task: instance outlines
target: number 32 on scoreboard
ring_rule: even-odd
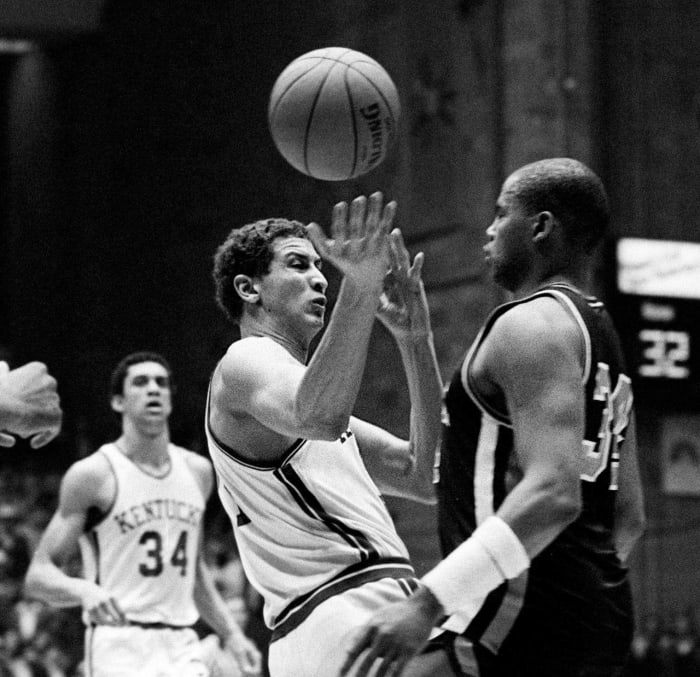
[[[682,364],[688,362],[690,355],[690,337],[688,333],[683,331],[673,331],[657,329],[644,329],[639,332],[639,338],[646,346],[641,354],[645,361],[638,366],[638,372],[640,376],[656,378],[684,379],[689,377],[690,369]]]

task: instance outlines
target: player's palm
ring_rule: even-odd
[[[412,264],[399,229],[395,229],[391,234],[390,245],[390,255],[391,267],[384,281],[384,292],[381,297],[377,315],[380,320],[398,339],[426,335],[430,332],[430,323],[428,305],[421,276],[424,257],[422,253],[417,254]]]
[[[364,196],[359,196],[352,201],[349,210],[345,202],[337,203],[334,208],[331,229],[331,238],[326,238],[319,226],[314,223],[308,225],[308,232],[313,244],[321,256],[339,269],[345,277],[351,280],[362,289],[372,289],[378,286],[386,273],[389,262],[388,234],[395,214],[396,204],[392,201],[383,207],[383,196],[379,191],[371,195],[368,202]]]

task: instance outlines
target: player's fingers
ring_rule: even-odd
[[[382,212],[383,194],[381,191],[376,191],[370,195],[367,212],[366,225],[368,231],[373,232],[379,227]]]
[[[390,231],[394,220],[397,208],[397,202],[392,200],[385,205],[382,215],[382,230],[386,232]]]
[[[50,431],[45,431],[32,436],[29,442],[31,449],[38,449],[45,446],[57,436],[60,430],[52,430]]]
[[[353,677],[363,677],[372,674],[372,677],[378,677],[384,668],[384,662],[381,662],[378,666],[376,672],[373,669],[377,663],[377,659],[380,658],[377,647],[373,644],[365,656],[360,659],[356,670],[353,674]]]
[[[408,270],[410,266],[410,259],[408,251],[405,244],[401,230],[396,228],[391,231],[392,248],[395,250],[395,255],[399,265],[402,270]]]
[[[0,433],[0,447],[8,448],[14,446],[16,442],[16,438],[14,436],[4,433]]]
[[[367,229],[366,219],[367,207],[367,198],[361,195],[356,197],[350,204],[349,227],[347,233],[348,239],[360,239],[365,237]]]
[[[251,649],[245,652],[245,656],[244,667],[249,673],[254,674],[258,674],[262,667],[262,662],[260,653],[256,650],[251,648]]]
[[[335,204],[333,208],[331,224],[331,236],[335,241],[345,239],[347,228],[347,219],[348,207],[347,203],[343,201]]]
[[[397,658],[390,663],[388,672],[386,673],[386,677],[399,677],[403,674],[408,662],[408,660],[401,658]]]
[[[306,231],[309,238],[320,256],[324,257],[328,257],[328,248],[325,234],[321,228],[317,223],[311,223],[306,226]]]
[[[121,609],[118,603],[115,598],[110,598],[108,603],[110,615],[114,618],[117,623],[121,624],[125,624],[127,620],[125,613]]]
[[[340,673],[341,677],[348,674],[355,662],[362,653],[371,646],[374,628],[370,627],[360,631],[360,632],[355,638],[346,653],[346,657],[341,668]]]
[[[0,361],[0,379],[9,374],[10,369],[9,368],[9,364],[5,361]]]
[[[413,263],[409,269],[408,274],[410,279],[414,281],[418,281],[421,279],[424,260],[424,256],[423,252],[419,252],[415,257]]]

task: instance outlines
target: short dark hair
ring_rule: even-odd
[[[271,244],[276,238],[289,237],[308,238],[305,226],[299,221],[277,218],[272,218],[247,224],[243,227],[232,230],[224,242],[218,248],[214,257],[213,276],[217,303],[228,318],[235,324],[239,322],[243,309],[243,302],[234,287],[233,281],[236,275],[243,274],[252,277],[261,276],[267,273],[274,254]]]
[[[149,351],[138,351],[128,355],[119,362],[112,372],[110,380],[110,396],[121,395],[124,393],[124,384],[129,367],[146,362],[155,362],[160,364],[167,370],[170,383],[171,390],[174,390],[174,385],[172,377],[172,370],[168,362],[163,356],[158,353]]]
[[[600,178],[589,168],[579,161],[569,158],[550,158],[525,165],[516,171],[515,190],[516,198],[530,216],[545,211],[549,211],[560,220],[564,227],[566,237],[571,245],[582,251],[591,251],[603,237],[609,225],[610,212],[607,194]]]

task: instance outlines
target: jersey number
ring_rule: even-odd
[[[147,531],[142,534],[138,544],[145,546],[146,561],[139,563],[139,572],[146,577],[155,577],[162,574],[164,568],[162,535],[155,531]],[[185,576],[187,569],[188,560],[187,555],[187,549],[188,531],[182,531],[179,537],[176,545],[170,557],[169,561],[172,566],[180,569],[180,575]]]
[[[584,470],[580,476],[583,481],[594,482],[607,466],[610,458],[611,473],[609,489],[614,490],[618,489],[619,459],[619,448],[623,439],[623,434],[629,422],[633,399],[630,378],[621,373],[614,390],[612,390],[609,366],[603,362],[597,364],[596,383],[593,396],[594,400],[602,402],[603,406],[599,430],[596,441],[583,440]]]

